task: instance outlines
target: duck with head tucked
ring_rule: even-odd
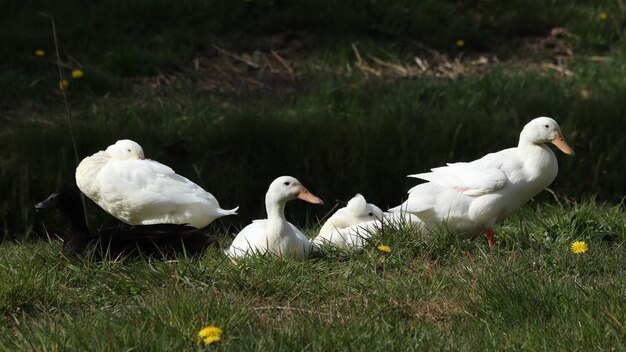
[[[372,233],[378,231],[382,228],[383,214],[382,210],[374,204],[368,203],[361,194],[357,194],[347,203],[346,207],[337,210],[324,224],[321,228],[318,235],[313,241],[314,245],[318,246],[329,245],[344,249],[351,248],[362,248]]]
[[[184,224],[197,228],[204,228],[219,217],[236,214],[238,208],[228,210],[222,209],[214,196],[190,180],[177,174],[169,167],[153,160],[145,159],[142,147],[132,140],[125,139],[118,141],[106,149],[83,159],[76,169],[76,183],[80,190],[103,209],[116,218],[130,225],[169,224]]]

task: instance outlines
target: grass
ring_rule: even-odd
[[[544,115],[556,118],[577,153],[576,159],[559,156],[560,172],[552,188],[570,197],[596,197],[601,201],[620,202],[626,193],[622,152],[626,143],[619,128],[625,106],[623,27],[624,9],[617,3],[582,2],[575,7],[558,2],[532,1],[519,6],[480,1],[464,3],[433,1],[410,2],[328,3],[320,13],[310,10],[320,4],[304,1],[298,5],[270,1],[232,2],[193,1],[175,5],[157,2],[132,2],[115,9],[97,1],[84,8],[69,1],[47,5],[25,2],[13,3],[3,12],[4,38],[7,61],[0,72],[0,119],[6,126],[0,134],[0,223],[3,239],[23,239],[40,233],[40,218],[33,215],[32,206],[64,183],[71,182],[76,164],[60,95],[48,15],[54,14],[59,35],[63,73],[79,67],[86,73],[82,79],[70,79],[69,100],[80,159],[122,138],[133,138],[143,146],[148,157],[163,162],[214,193],[225,207],[241,206],[240,217],[229,221],[240,225],[263,215],[262,197],[270,181],[283,173],[295,176],[332,206],[334,200],[346,200],[358,192],[382,207],[398,205],[413,182],[404,177],[452,161],[471,160],[492,151],[515,145],[522,126],[533,117]],[[331,207],[312,209],[298,206],[292,214],[299,222],[323,216]],[[109,221],[102,211],[91,208],[94,224]],[[462,49],[453,45],[461,32],[466,43]],[[418,57],[430,68],[424,74],[415,62]],[[564,35],[550,36],[550,28],[565,28]],[[38,47],[48,53],[44,58],[32,55]],[[409,74],[398,73],[397,66],[407,69]],[[258,10],[267,16],[252,16]],[[604,11],[607,20],[597,17]]]
[[[626,87],[621,74],[626,67],[622,61],[590,62],[582,60],[571,65],[575,74],[571,77],[536,71],[513,72],[505,67],[495,67],[492,72],[448,81],[437,78],[389,81],[373,77],[366,79],[356,73],[350,76],[323,73],[299,91],[259,98],[244,97],[242,101],[217,98],[198,89],[201,84],[180,74],[174,83],[155,89],[144,88],[126,97],[112,97],[84,102],[72,100],[73,122],[80,157],[89,155],[121,138],[133,138],[144,147],[147,157],[163,162],[212,192],[226,208],[240,205],[240,217],[233,221],[243,223],[263,215],[263,196],[271,180],[280,175],[291,174],[330,205],[323,207],[308,207],[309,218],[320,217],[330,209],[335,200],[346,200],[358,192],[382,208],[398,205],[413,182],[404,176],[452,161],[471,160],[486,153],[516,145],[520,128],[534,116],[554,116],[561,123],[565,136],[578,154],[573,159],[559,153],[560,173],[552,187],[559,193],[572,197],[597,196],[599,200],[619,202],[625,193],[621,156],[625,141],[618,126],[624,107]],[[0,216],[5,222],[5,237],[14,238],[28,234],[41,220],[32,213],[32,206],[61,185],[72,180],[76,163],[68,136],[66,120],[59,106],[46,111],[36,112],[13,124],[0,142],[2,195]],[[303,220],[306,208],[298,205],[292,215]],[[101,211],[94,208],[89,211],[101,222],[105,219]],[[590,90],[589,97],[580,96],[583,89]]]
[[[533,117],[544,115],[555,117],[578,155],[574,159],[560,157],[560,174],[552,188],[571,197],[596,197],[602,201],[620,202],[625,193],[623,152],[625,140],[620,129],[626,98],[623,29],[625,10],[619,2],[580,1],[576,6],[556,1],[528,1],[503,4],[490,1],[455,2],[427,1],[326,2],[238,1],[190,1],[182,3],[135,1],[113,7],[102,1],[86,5],[71,1],[47,3],[8,1],[0,15],[3,63],[0,67],[0,119],[6,127],[0,133],[0,223],[3,239],[26,238],[39,231],[40,218],[33,216],[32,205],[66,182],[71,182],[76,164],[69,139],[67,121],[59,92],[49,17],[53,14],[57,27],[64,75],[79,67],[86,73],[82,79],[71,79],[68,93],[80,159],[122,138],[134,138],[145,148],[148,157],[161,161],[214,193],[225,207],[241,206],[239,225],[263,214],[262,197],[270,181],[283,173],[295,176],[330,204],[360,192],[381,207],[398,205],[412,183],[404,177],[452,161],[470,160],[499,149],[515,145],[522,126]],[[302,206],[294,209],[294,219],[322,217],[330,208],[307,210]],[[95,223],[107,221],[101,210],[90,209]],[[426,73],[420,73],[415,57],[431,67]],[[393,67],[407,68],[412,74],[402,76]],[[45,49],[47,56],[34,57],[35,49]],[[563,35],[550,35],[553,28],[564,28]],[[467,43],[461,49],[454,44],[460,37]]]
[[[352,254],[328,250],[321,258],[299,262],[269,257],[254,258],[237,264],[228,261],[217,247],[198,258],[180,258],[174,262],[144,259],[94,263],[61,256],[59,242],[5,243],[0,249],[0,281],[13,283],[0,286],[0,347],[6,350],[115,350],[126,349],[153,350],[194,350],[196,333],[207,324],[224,329],[223,339],[214,348],[229,350],[444,350],[623,350],[626,318],[624,266],[626,259],[626,214],[622,208],[589,201],[576,205],[531,204],[497,228],[498,249],[490,252],[483,237],[473,240],[461,239],[442,230],[425,238],[415,237],[413,228],[382,232],[366,250]],[[569,251],[569,245],[577,239],[587,241],[590,251],[577,256]],[[389,254],[380,253],[375,246],[384,242],[393,249]]]
[[[224,329],[223,340],[207,349],[244,350],[626,350],[625,274],[626,244],[623,114],[626,110],[625,9],[621,2],[578,1],[575,6],[563,1],[335,1],[134,1],[121,4],[66,2],[7,1],[0,12],[0,124],[0,335],[0,350],[194,350],[197,331],[210,324]],[[357,191],[382,208],[398,205],[414,182],[404,177],[452,161],[470,160],[496,150],[515,145],[522,126],[535,116],[554,116],[577,154],[574,159],[558,155],[560,172],[552,187],[558,198],[544,192],[496,229],[497,250],[489,251],[484,238],[461,239],[442,229],[427,237],[416,237],[410,228],[380,233],[372,245],[356,253],[327,250],[322,257],[300,262],[265,257],[233,264],[215,247],[199,258],[181,258],[172,262],[143,259],[93,263],[63,256],[58,241],[41,240],[67,225],[55,212],[34,214],[32,206],[72,179],[76,165],[60,93],[49,16],[56,21],[64,76],[77,67],[86,72],[82,79],[71,79],[68,94],[79,157],[87,156],[121,138],[133,138],[143,146],[147,157],[163,162],[213,193],[225,208],[240,205],[240,215],[211,224],[211,231],[226,234],[263,215],[263,196],[269,183],[278,175],[291,174],[327,202],[325,207],[290,204],[287,217],[315,234],[316,222],[338,201],[350,199]],[[111,218],[89,204],[90,224],[111,223]],[[576,239],[588,242],[589,252],[575,256],[568,248]],[[375,249],[378,244],[390,245],[392,252],[386,255]],[[45,57],[33,56],[36,49],[46,50]]]

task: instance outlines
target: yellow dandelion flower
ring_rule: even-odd
[[[35,51],[35,55],[40,57],[45,56],[45,51],[43,50],[39,50],[41,49]]]
[[[604,12],[601,12],[598,17],[599,20],[604,21],[608,19],[608,14]]]
[[[588,249],[588,248],[587,244],[583,241],[575,241],[577,242],[573,242],[571,246],[571,251],[576,254],[580,254],[585,253]]]
[[[60,90],[65,91],[69,88],[69,81],[66,79],[64,79],[59,82],[58,86]]]
[[[221,338],[222,331],[220,328],[213,326],[208,326],[199,331],[197,338],[197,345],[208,345],[220,340]]]
[[[463,39],[460,39],[456,40],[456,46],[459,47],[463,47],[465,45],[465,41]]]
[[[83,71],[79,69],[76,69],[71,72],[71,76],[74,78],[79,78],[83,77],[84,73]]]
[[[376,248],[380,251],[384,253],[389,253],[391,252],[391,248],[389,246],[385,245],[380,245]]]

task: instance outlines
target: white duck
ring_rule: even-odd
[[[230,210],[221,209],[215,197],[196,184],[186,178],[175,173],[171,168],[156,161],[145,159],[141,146],[132,140],[120,140],[106,149],[82,160],[76,170],[76,183],[83,193],[111,215],[130,225],[143,225],[167,223],[176,224],[186,224],[198,228],[203,228],[219,217],[236,214],[237,208]]]
[[[261,220],[255,220],[239,232],[233,241],[229,249],[225,251],[226,255],[232,258],[237,258],[249,255],[261,255],[269,253],[285,257],[303,258],[312,250],[312,245],[309,239],[293,225],[285,219],[284,210],[286,203],[297,198],[315,204],[323,204],[322,200],[308,191],[298,180],[290,176],[281,176],[274,180],[270,185],[265,197],[265,201],[268,218]]]
[[[470,162],[453,163],[446,166],[433,169],[429,172],[409,176],[431,181],[416,186],[409,190],[409,198],[402,205],[389,210],[406,212],[418,216],[431,229],[445,223],[451,231],[474,234],[484,230],[487,236],[490,248],[496,247],[492,229],[494,225],[514,212],[534,196],[552,183],[558,173],[558,164],[554,152],[544,144],[550,142],[566,154],[574,155],[573,149],[565,142],[559,126],[553,119],[546,117],[539,117],[526,124],[521,132],[518,146],[487,155],[480,159]]]
[[[373,204],[367,203],[365,199],[361,194],[357,194],[347,203],[346,207],[337,210],[324,224],[321,228],[318,235],[313,241],[314,246],[319,246],[328,244],[344,249],[351,248],[361,248],[367,243],[366,240],[374,232],[381,229],[382,225],[383,212],[380,208]]]

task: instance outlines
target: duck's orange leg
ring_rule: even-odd
[[[488,228],[484,230],[487,237],[489,246],[490,249],[494,249],[496,246],[495,242],[494,233],[492,229],[490,228]]]

